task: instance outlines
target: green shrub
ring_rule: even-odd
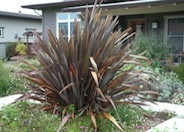
[[[173,99],[174,93],[181,91],[179,92],[184,91],[184,84],[179,80],[177,75],[175,74],[177,73],[171,72],[165,72],[163,69],[159,68],[151,68],[149,67],[145,69],[148,70],[148,71],[153,73],[153,76],[151,77],[155,78],[155,81],[153,82],[149,82],[153,84],[151,87],[149,87],[151,90],[158,91],[159,94],[158,95],[155,99],[159,101],[166,102],[171,102],[172,97]]]
[[[24,43],[20,41],[20,42],[17,43],[15,50],[19,55],[23,55],[27,54],[27,47]]]
[[[16,43],[8,43],[6,46],[6,56],[9,60],[9,58],[16,55],[15,51]]]
[[[168,50],[170,49],[168,45],[166,43],[163,38],[164,38],[162,33],[158,34],[154,33],[156,32],[151,32],[148,34],[144,34],[140,31],[138,30],[136,33],[134,41],[132,43],[132,48],[135,49],[136,49],[136,53],[139,54],[145,51],[147,51],[146,52],[145,56],[149,58],[151,60],[152,64],[152,66],[159,66],[161,60],[166,60],[169,56],[170,51]]]
[[[20,75],[20,70],[23,68],[30,70],[30,68],[23,63],[16,61],[4,61],[4,62],[0,60],[0,97],[3,96],[9,95],[11,94],[24,93],[28,91],[27,87],[30,83],[31,82],[26,79],[22,78],[18,75]],[[36,59],[27,59],[30,63],[35,65],[39,67],[40,65]]]
[[[170,101],[172,98],[174,94],[175,93],[179,91],[184,91],[184,86],[181,81],[177,78],[176,74],[175,74],[171,72],[172,73],[167,73],[163,74],[161,78],[160,77],[160,81],[161,85],[159,89],[160,95],[158,98],[159,101],[167,102],[171,102]]]
[[[10,80],[10,70],[6,67],[5,66],[3,61],[1,59],[0,61],[0,97],[6,95],[7,93]]]
[[[89,116],[93,125],[95,130],[97,130],[98,116],[106,118],[113,122],[121,131],[122,129],[114,117],[107,113],[108,108],[112,107],[116,110],[116,105],[121,104],[137,104],[137,99],[135,102],[133,96],[139,96],[139,99],[144,99],[145,90],[140,88],[136,85],[143,76],[149,76],[141,73],[143,72],[134,68],[138,65],[142,65],[141,60],[149,61],[146,57],[134,55],[132,50],[129,49],[130,45],[126,45],[123,49],[121,45],[125,45],[124,41],[128,36],[132,28],[129,28],[123,32],[120,30],[114,32],[117,22],[117,16],[113,21],[113,17],[110,15],[105,19],[100,17],[100,9],[95,6],[91,13],[87,11],[86,12],[84,27],[82,32],[76,21],[74,24],[74,32],[73,37],[71,37],[69,41],[65,39],[61,33],[59,39],[48,29],[49,42],[45,42],[36,34],[36,42],[37,52],[36,57],[41,65],[41,67],[33,65],[25,61],[24,62],[31,70],[24,69],[23,76],[32,82],[36,84],[36,86],[30,85],[30,91],[23,96],[23,99],[32,99],[42,101],[45,105],[44,109],[50,111],[62,113],[62,120],[61,127],[57,130],[60,130],[65,123],[73,116]],[[132,64],[131,69],[126,66],[131,64]]]
[[[180,64],[179,65],[179,66],[174,67],[173,70],[178,76],[178,77],[183,83],[184,85],[184,62]]]
[[[30,68],[26,65],[20,61],[9,61],[5,63],[5,65],[10,71],[11,69],[11,73],[10,75],[11,81],[10,79],[8,87],[7,91],[7,94],[5,95],[20,93],[24,93],[28,91],[27,86],[30,85],[31,82],[24,78],[21,78],[19,75],[22,73],[20,72],[23,68],[24,69],[30,70]],[[35,65],[39,67],[40,67],[40,65],[37,60],[32,58],[33,59],[25,59],[30,63]]]

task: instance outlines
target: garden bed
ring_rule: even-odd
[[[34,104],[26,102],[19,102],[12,104],[3,108],[0,112],[0,131],[6,132],[13,131],[17,132],[21,130],[22,131],[30,131],[30,130],[39,132],[44,131],[55,132],[60,124],[61,120],[59,119],[60,115],[52,115],[48,113],[41,111],[40,110],[40,104]],[[139,108],[130,106],[118,106],[118,111],[120,114],[121,121],[118,121],[122,123],[120,123],[123,127],[126,132],[142,132],[147,130],[161,123],[174,116],[174,114],[173,113],[165,112],[154,112],[150,109],[145,111],[143,115],[143,112],[142,114]],[[75,132],[79,132],[83,131],[88,132],[93,132],[93,130],[92,125],[90,121],[90,117],[86,116],[86,117],[79,118],[71,120],[63,127],[62,131],[71,132],[71,131]],[[98,123],[100,131],[101,132],[111,131],[112,132],[119,131],[109,120],[101,119]],[[110,110],[108,111],[112,114],[110,115],[116,116],[115,112],[114,110]]]

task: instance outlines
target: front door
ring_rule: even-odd
[[[132,27],[132,32],[136,32],[137,29],[140,29],[144,34],[146,30],[145,27],[146,29],[146,23],[145,19],[130,19],[132,20],[128,20],[128,26],[131,27]]]

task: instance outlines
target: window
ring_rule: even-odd
[[[78,17],[78,16],[80,13],[81,12],[78,12],[74,13],[59,13],[56,15],[57,19],[57,25],[56,27],[57,31],[56,33],[58,38],[59,34],[59,31],[61,31],[61,32],[64,36],[64,38],[65,36],[67,40],[68,39],[73,35],[74,31],[74,22],[76,19],[79,23],[80,21]]]
[[[169,44],[171,45],[172,51],[174,54],[178,54],[184,51],[184,16],[179,16],[181,17],[177,16],[179,17],[170,17],[166,18],[166,36],[168,41],[169,39]]]
[[[28,36],[33,38],[34,37],[34,33],[36,30],[37,29],[28,28],[24,29],[26,30],[25,36],[27,36],[28,34]]]
[[[0,38],[3,38],[4,36],[4,34],[3,29],[5,28],[1,27],[0,28]]]

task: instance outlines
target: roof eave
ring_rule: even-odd
[[[20,6],[23,8],[27,8],[31,9],[42,10],[44,8],[54,7],[59,6],[65,8],[65,7],[69,7],[81,5],[90,4],[94,3],[94,1],[90,0],[77,0],[73,1],[68,1],[62,2],[64,1],[60,2],[48,3],[40,4],[26,5]]]
[[[106,9],[110,9],[121,8],[119,7],[124,8],[131,8],[145,6],[153,6],[163,4],[178,3],[184,2],[184,0],[173,0],[175,1],[171,0],[152,0],[148,1],[140,0],[142,1],[137,1],[123,2],[113,3],[107,4],[103,4],[99,5],[101,6],[101,8]],[[93,5],[89,5],[85,6],[82,6],[70,7],[62,9],[63,12],[71,12],[84,11],[87,7],[89,10],[93,8]]]
[[[27,14],[16,13],[10,12],[0,11],[0,16],[11,17],[21,18],[32,19],[36,19],[41,20],[42,18],[43,17],[39,16]]]

